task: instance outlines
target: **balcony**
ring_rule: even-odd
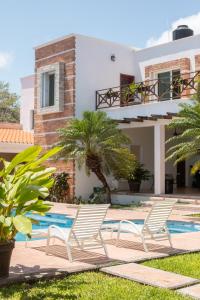
[[[169,78],[162,77],[162,79],[148,80],[141,82],[135,83],[128,85],[124,85],[96,91],[96,109],[100,109],[116,107],[121,107],[130,106],[148,103],[179,99],[186,98],[191,98],[197,91],[197,83],[200,79],[200,71],[195,72],[180,74],[177,76],[173,76]]]

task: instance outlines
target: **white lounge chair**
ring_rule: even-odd
[[[122,220],[118,225],[114,224],[106,224],[102,226],[102,229],[107,229],[112,232],[116,230],[117,234],[116,247],[119,241],[121,232],[131,233],[135,235],[140,237],[142,241],[144,249],[147,253],[148,249],[146,243],[146,239],[162,240],[166,240],[165,239],[169,240],[170,245],[173,249],[173,247],[171,239],[170,234],[167,227],[167,221],[172,211],[174,205],[178,199],[166,198],[160,201],[155,201],[153,205],[151,210],[145,220],[143,225],[135,224],[134,222],[127,220]]]
[[[71,251],[71,247],[77,247],[82,250],[87,249],[92,249],[103,248],[105,252],[106,256],[108,256],[107,250],[102,237],[101,230],[100,230],[106,215],[109,205],[107,204],[101,204],[97,205],[83,205],[79,206],[75,219],[71,228],[69,229],[64,229],[60,227],[53,225],[49,226],[48,231],[46,251],[47,255],[49,252],[50,238],[56,238],[60,240],[65,243],[68,255],[69,261],[72,262],[73,260]]]

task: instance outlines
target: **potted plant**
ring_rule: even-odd
[[[128,182],[130,190],[130,191],[135,192],[140,192],[140,190],[141,182],[144,181],[149,180],[150,176],[150,172],[146,169],[145,169],[143,164],[142,164],[138,161],[137,161],[134,168],[132,172],[130,172],[128,178]]]
[[[61,148],[57,147],[44,154],[41,154],[42,148],[39,146],[32,146],[18,154],[13,158],[11,162],[6,161],[2,158],[0,159],[3,165],[3,167],[0,173],[0,277],[8,277],[9,273],[9,268],[12,251],[15,245],[15,235],[19,232],[28,236],[31,237],[32,227],[32,222],[31,218],[25,215],[29,212],[43,214],[49,210],[50,208],[49,202],[43,201],[49,194],[49,188],[53,185],[54,181],[51,175],[55,172],[55,168],[47,168],[41,164],[50,157],[58,152]]]

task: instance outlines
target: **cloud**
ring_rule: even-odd
[[[10,65],[10,63],[11,63],[13,59],[13,55],[11,53],[1,52],[0,53],[0,69],[3,69]]]
[[[147,47],[154,46],[160,44],[162,44],[168,42],[172,40],[172,31],[179,25],[187,25],[192,29],[194,30],[194,34],[199,34],[200,32],[200,25],[199,27],[200,21],[200,12],[198,13],[187,17],[181,18],[175,21],[171,24],[170,29],[163,32],[159,37],[155,37],[153,36],[147,41],[146,45]]]

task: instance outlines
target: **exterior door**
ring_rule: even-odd
[[[133,75],[121,74],[120,75],[120,86],[127,85],[133,83],[135,78],[134,77]]]
[[[170,99],[170,84],[171,76],[170,71],[166,72],[163,72],[158,74],[158,92],[159,100],[161,101]]]
[[[163,72],[158,74],[158,93],[159,99],[160,101],[172,99],[179,99],[181,94],[180,83],[180,70],[173,70],[171,71]]]
[[[130,100],[129,97],[126,92],[127,86],[128,85],[134,82],[134,78],[135,79],[133,75],[124,74],[120,74],[120,96],[121,94],[120,99],[120,106],[127,105]]]
[[[178,188],[185,187],[185,183],[186,167],[185,160],[180,162],[177,165],[177,186]]]

